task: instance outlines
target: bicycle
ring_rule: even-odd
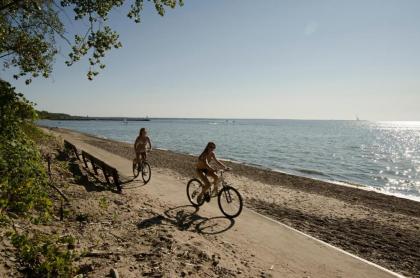
[[[220,170],[220,181],[219,181],[222,186],[222,188],[217,195],[218,201],[218,205],[221,211],[226,217],[231,218],[235,218],[240,215],[243,207],[243,201],[241,196],[239,192],[225,181],[223,173],[224,174],[225,170]],[[199,179],[193,178],[188,182],[187,187],[187,194],[188,198],[192,205],[197,207],[201,206],[206,202],[210,202],[213,194],[214,184],[210,187],[203,197],[199,203],[197,197],[201,192],[203,184]]]
[[[148,162],[142,159],[140,163],[135,159],[133,161],[133,171],[134,179],[138,177],[140,174],[141,172],[144,184],[146,184],[150,181],[151,177],[151,168]]]

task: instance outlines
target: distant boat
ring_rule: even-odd
[[[356,121],[360,121],[359,117],[356,115]]]
[[[128,124],[128,122],[126,118],[124,118],[122,123],[126,125]]]

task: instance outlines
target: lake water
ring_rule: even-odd
[[[226,120],[204,119],[153,119],[147,122],[91,121],[57,121],[41,120],[40,124],[53,127],[62,127],[120,141],[133,143],[140,127],[147,127],[154,147],[190,154],[199,154],[209,140],[217,144],[216,152],[218,157],[262,166],[288,173],[331,181],[365,185],[385,193],[420,200],[420,122],[380,122],[358,121],[321,121],[299,120]]]

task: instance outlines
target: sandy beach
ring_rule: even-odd
[[[226,162],[233,169],[233,173],[229,176],[229,181],[240,190],[246,200],[246,206],[313,236],[380,265],[408,276],[416,276],[420,271],[420,203],[405,199],[369,191],[276,172],[238,163]],[[193,167],[196,157],[163,150],[153,150],[149,157],[152,167],[166,169],[184,179],[194,176]],[[98,138],[90,135],[85,135],[86,143],[94,145],[123,157],[130,158],[134,156],[131,144]]]
[[[245,196],[246,206],[254,210],[322,240],[392,270],[407,276],[419,276],[420,270],[420,203],[414,201],[369,191],[276,172],[242,164],[226,162],[234,170],[227,179]],[[153,150],[149,157],[150,164],[161,171],[167,171],[169,175],[175,175],[180,179],[187,180],[194,176],[193,167],[196,157],[163,150]],[[131,159],[134,155],[131,144],[98,138],[90,135],[85,135],[83,140],[87,143],[98,147],[123,157]],[[59,129],[64,133],[69,131]]]

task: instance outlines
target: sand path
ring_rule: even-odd
[[[293,229],[285,225],[270,219],[245,208],[240,216],[232,223],[228,224],[227,230],[218,235],[221,239],[238,246],[242,246],[254,253],[256,260],[267,268],[274,277],[398,277],[398,275],[383,268],[352,255]],[[133,191],[139,194],[143,191],[175,207],[189,205],[185,191],[186,186],[185,182],[173,176],[163,173],[159,169],[153,168],[151,181],[145,186],[123,189],[125,195]],[[132,178],[131,167],[131,161],[86,143],[82,134],[69,132],[63,133],[53,132],[74,144],[79,148],[105,161],[116,168],[120,174],[128,179]],[[203,205],[197,213],[200,217],[217,218],[222,215],[214,198],[211,203]],[[230,222],[225,220],[224,223]]]

